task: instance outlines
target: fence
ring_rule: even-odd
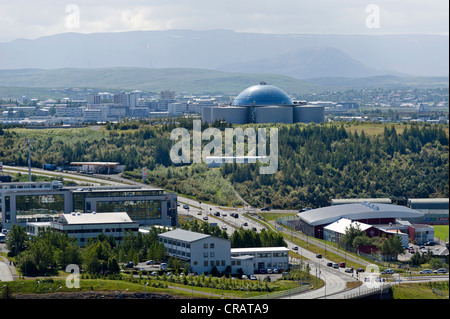
[[[304,285],[286,290],[270,293],[264,295],[260,295],[252,297],[249,297],[249,299],[275,299],[297,294],[305,292],[313,288],[309,285]]]

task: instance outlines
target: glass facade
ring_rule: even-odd
[[[49,221],[55,219],[59,215],[64,213],[64,194],[56,194],[54,195],[30,195],[16,196],[16,218],[19,223],[23,222],[32,221]]]
[[[123,200],[121,201],[98,201],[96,211],[100,213],[103,212],[127,212],[131,219],[136,221],[150,219],[161,219],[161,200]]]

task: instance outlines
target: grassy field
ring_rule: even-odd
[[[439,282],[417,283],[412,283],[397,285],[392,286],[394,299],[449,299],[449,287],[448,282]]]
[[[449,225],[437,225],[433,226],[435,234],[433,235],[437,238],[445,242],[449,240]]]

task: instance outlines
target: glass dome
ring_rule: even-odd
[[[258,85],[255,85],[248,88],[241,92],[235,99],[232,105],[237,106],[250,106],[252,105],[257,106],[280,105],[293,105],[293,103],[289,96],[282,90],[272,85],[268,85],[264,82],[262,82]]]

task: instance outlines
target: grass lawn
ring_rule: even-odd
[[[435,237],[440,239],[440,240],[445,242],[449,240],[449,225],[437,225],[433,226],[435,234],[434,235]]]
[[[397,285],[392,286],[394,299],[449,299],[449,287],[448,282],[431,282],[427,283],[412,283]]]

